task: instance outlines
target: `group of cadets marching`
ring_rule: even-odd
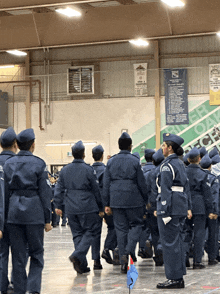
[[[205,250],[208,255],[208,263],[211,267],[220,261],[218,241],[219,231],[219,221],[218,217],[220,206],[219,195],[220,157],[216,146],[208,153],[204,146],[200,150],[194,147],[183,157],[184,152],[181,146],[184,141],[180,136],[167,133],[163,134],[163,144],[159,150],[148,149],[144,150],[146,164],[141,166],[139,153],[132,154],[132,139],[125,131],[117,141],[120,152],[109,159],[106,166],[103,164],[104,150],[100,144],[92,149],[93,166],[85,163],[85,147],[82,141],[76,142],[72,148],[73,161],[60,170],[58,181],[55,176],[48,173],[45,162],[38,157],[33,155],[35,147],[35,135],[33,129],[27,129],[16,135],[11,127],[1,134],[0,144],[3,150],[0,157],[0,290],[2,294],[10,293],[23,294],[39,294],[41,289],[42,270],[44,265],[43,254],[43,244],[44,230],[48,232],[59,223],[58,217],[62,217],[62,225],[66,225],[66,215],[74,243],[74,250],[69,259],[77,273],[81,274],[91,272],[86,258],[90,246],[94,262],[93,270],[102,270],[101,257],[109,264],[120,265],[121,274],[127,274],[129,256],[137,262],[135,252],[138,245],[138,255],[142,258],[153,258],[156,267],[164,265],[167,281],[156,284],[158,289],[185,288],[183,277],[186,273],[186,267],[190,267],[190,257],[193,257],[193,269],[205,269],[202,259]],[[107,226],[107,232],[103,250],[100,249],[103,219]],[[12,272],[8,278],[8,260],[10,248],[12,253]],[[30,258],[30,266],[27,276],[26,269],[28,258]]]

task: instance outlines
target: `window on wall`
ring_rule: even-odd
[[[67,83],[67,91],[68,95],[77,95],[94,94],[94,67],[95,66],[92,65],[88,66],[76,66],[68,68]]]

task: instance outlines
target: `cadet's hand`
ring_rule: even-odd
[[[157,216],[157,211],[153,211],[155,212],[153,213],[156,218]]]
[[[46,223],[44,229],[45,227],[45,232],[50,232],[48,231],[52,230],[52,227],[50,223]]]
[[[147,203],[146,208],[148,211],[151,207],[151,204],[149,203]]]
[[[112,211],[110,207],[106,206],[105,209],[105,213],[108,215],[112,215]]]
[[[212,213],[211,213],[208,215],[209,219],[214,219],[214,216],[216,216]]]
[[[62,210],[56,208],[55,210],[56,214],[62,217]]]
[[[4,232],[0,231],[0,239],[4,238],[3,237],[3,233]]]
[[[219,217],[218,216],[217,214],[214,214],[214,218],[215,220]]]
[[[99,212],[99,215],[102,219],[104,216],[104,212]]]
[[[190,219],[192,218],[192,212],[193,211],[189,210],[187,212],[187,218]]]

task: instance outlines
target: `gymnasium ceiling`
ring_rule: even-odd
[[[126,42],[131,39],[139,37],[152,39],[196,35],[211,35],[220,30],[220,0],[185,0],[185,7],[181,8],[171,8],[167,6],[159,0],[79,0],[75,1],[61,0],[0,0],[0,51],[12,49],[21,49],[25,50],[39,48],[65,47],[74,45],[112,43],[117,42]],[[57,8],[63,8],[67,6],[75,7],[81,10],[82,16],[76,19],[63,16],[54,11]]]

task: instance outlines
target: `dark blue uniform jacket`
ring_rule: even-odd
[[[97,181],[93,168],[87,164],[81,159],[74,159],[73,162],[62,168],[59,177],[55,190],[54,201],[55,207],[62,210],[62,205],[65,195],[65,203],[66,211],[67,215],[78,214],[85,214],[103,211],[101,197]],[[66,195],[64,194],[66,189]]]
[[[195,164],[191,164],[187,167],[186,171],[189,181],[192,203],[192,214],[200,214],[202,215],[207,214],[207,215],[212,212],[213,212],[213,202],[212,198],[211,185],[208,179],[208,175],[205,171],[201,169],[199,165]]]
[[[16,224],[41,224],[50,223],[50,218],[51,206],[50,202],[51,196],[51,190],[45,163],[41,158],[34,156],[31,152],[22,150],[15,156],[7,160],[4,166],[5,176],[6,205],[8,205],[8,218],[6,222]]]
[[[188,181],[184,164],[178,157],[176,154],[172,154],[166,158],[163,162],[160,167],[160,172],[158,176],[158,185],[161,189],[157,199],[157,214],[164,217],[171,216],[187,216],[188,204],[188,198],[187,191]],[[174,189],[179,189],[183,191],[180,191]]]
[[[102,198],[103,192],[103,185],[104,173],[106,166],[105,167],[104,163],[100,162],[96,162],[94,163],[93,163],[92,167],[94,168],[95,174],[99,183],[99,187],[101,195]]]
[[[145,166],[143,166],[143,170],[145,181],[147,188],[148,202],[150,205],[150,209],[149,207],[148,212],[153,213],[156,209],[156,197],[154,202],[152,198],[153,197],[151,192],[152,190],[153,181],[155,180],[155,169],[156,169],[155,165],[151,162],[147,162]]]
[[[5,203],[5,195],[4,178],[4,165],[7,159],[8,159],[13,156],[15,156],[15,153],[11,151],[2,151],[0,155],[0,230],[3,231],[5,218],[5,208],[6,210]]]
[[[107,164],[106,169],[104,174],[103,195],[103,202],[104,206],[109,206],[112,208],[128,208],[143,207],[147,203],[148,199],[147,192],[147,188],[144,176],[141,167],[139,159],[126,150],[122,150],[116,155],[110,158]]]
[[[208,179],[211,185],[212,198],[213,202],[213,209],[212,211],[213,213],[218,215],[219,213],[219,181],[217,177],[214,175],[210,173],[212,172],[208,170],[204,170],[208,175]]]

